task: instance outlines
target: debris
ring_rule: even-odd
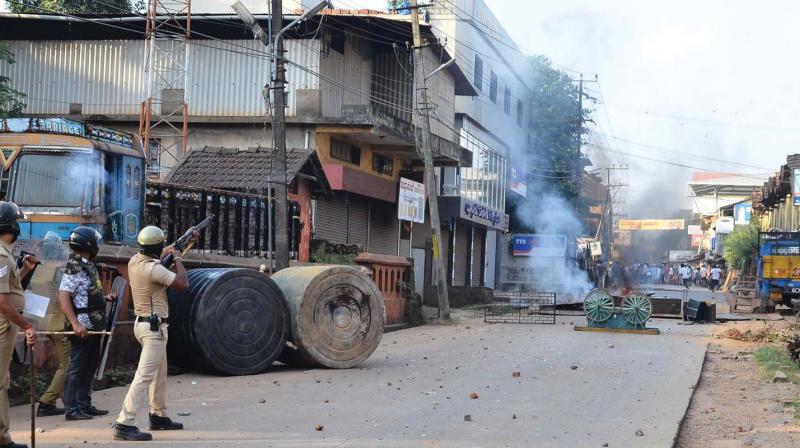
[[[609,445],[607,442],[605,444],[604,442],[602,446],[604,447],[608,447]]]
[[[512,377],[520,377],[521,375],[522,374],[518,371],[513,371],[512,373]]]
[[[569,367],[573,370],[577,370],[578,368],[578,366],[576,365],[572,365]]]
[[[266,400],[262,398],[263,399],[259,399],[259,403],[266,403]]]
[[[472,392],[470,395],[470,399],[478,399],[479,397],[477,393],[476,392]]]
[[[176,413],[178,414],[176,415],[181,416],[190,416],[191,414],[191,412],[187,411],[180,411]]]
[[[327,404],[330,402],[327,398],[325,401],[324,399],[324,403]]]
[[[788,382],[788,379],[787,374],[780,370],[776,370],[774,376],[772,380],[773,383],[784,383]]]
[[[516,414],[512,414],[512,419],[516,419],[516,417],[517,419]]]
[[[467,422],[471,422],[472,420],[472,418],[470,414],[466,414],[465,416],[464,414],[464,421]]]
[[[616,347],[613,345],[609,345],[608,348],[611,349],[612,349]]]
[[[319,424],[317,426],[316,424],[315,430],[318,431],[322,431],[324,430],[324,426]]]
[[[36,433],[44,433],[45,431],[45,429],[41,427],[38,427],[35,429]]]
[[[635,433],[636,436],[644,436],[644,432],[640,429],[637,429]]]

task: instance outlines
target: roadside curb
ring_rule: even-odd
[[[672,448],[677,448],[681,432],[687,419],[690,408],[695,395],[698,391],[699,385],[702,379],[704,369],[708,359],[710,342],[707,342],[705,348],[703,361],[700,367],[700,374],[699,374],[689,398],[686,408],[677,428],[677,430],[673,440]]]

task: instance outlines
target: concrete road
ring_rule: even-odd
[[[660,336],[572,331],[572,324],[585,324],[583,317],[560,316],[556,325],[526,324],[484,324],[478,318],[461,315],[456,325],[434,325],[386,334],[377,352],[360,368],[349,370],[304,370],[281,367],[262,375],[246,377],[218,377],[192,373],[169,378],[168,402],[173,416],[186,424],[186,431],[156,433],[151,446],[222,447],[599,447],[671,447],[701,371],[710,326],[684,326],[673,320],[655,320],[650,324],[663,330]],[[37,435],[38,447],[91,446],[132,446],[128,443],[110,441],[114,415],[85,422],[65,422],[60,416],[37,419],[37,425],[46,431]],[[17,442],[28,442],[28,406],[12,408],[12,434]],[[127,389],[117,388],[94,393],[96,405],[117,412]],[[176,417],[178,411],[190,411],[192,416]]]

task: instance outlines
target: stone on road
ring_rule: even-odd
[[[173,415],[187,427],[184,431],[156,432],[148,446],[237,447],[552,447],[602,446],[671,447],[701,371],[706,348],[707,326],[683,326],[672,320],[655,320],[650,324],[663,330],[660,336],[575,332],[568,323],[584,324],[582,316],[559,317],[557,325],[484,324],[478,319],[463,317],[459,324],[426,326],[387,334],[373,356],[359,368],[347,370],[302,369],[277,366],[265,375],[228,377],[188,374],[168,378],[168,404]],[[111,415],[84,422],[65,422],[62,417],[38,418],[36,424],[47,431],[36,436],[40,448],[86,445],[98,447],[127,445],[111,441],[111,426],[127,388],[115,388],[94,393],[95,405],[112,410]],[[29,442],[29,407],[21,405],[12,409],[12,426],[14,441]],[[140,411],[139,426],[146,430],[147,409]],[[179,411],[192,413],[178,418]]]

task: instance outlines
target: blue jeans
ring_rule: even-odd
[[[101,335],[90,335],[83,338],[75,336],[71,337],[70,361],[67,369],[65,386],[63,398],[65,409],[67,415],[80,413],[91,407],[91,395],[94,376],[101,360],[100,345]]]

